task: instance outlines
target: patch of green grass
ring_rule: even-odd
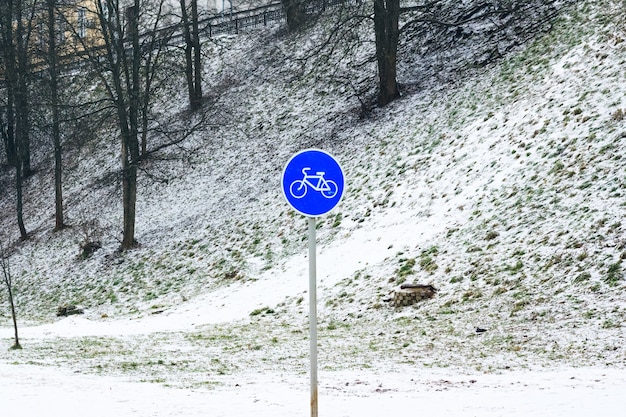
[[[513,265],[506,265],[504,269],[512,274],[514,274],[520,271],[523,267],[524,266],[522,261],[520,260],[519,260]]]
[[[405,280],[406,277],[415,273],[414,267],[416,264],[416,258],[402,258],[399,260],[400,266],[395,272],[398,277]]]
[[[606,329],[619,328],[622,326],[618,323],[617,323],[610,319],[606,319],[602,324],[601,328]]]
[[[604,280],[608,285],[612,286],[616,286],[619,281],[622,280],[621,259],[619,261],[609,266],[606,273]]]
[[[341,213],[337,213],[335,216],[334,221],[332,225],[333,228],[335,228],[341,225],[342,218],[342,214]]]
[[[573,279],[574,284],[575,283],[582,283],[587,281],[591,278],[591,274],[588,272],[583,272],[581,273]]]
[[[485,240],[492,240],[498,237],[499,235],[500,234],[496,231],[494,231],[492,230],[487,233],[485,237]]]
[[[262,315],[264,316],[267,315],[272,315],[276,313],[274,310],[269,307],[264,307],[260,308],[253,310],[250,314],[251,317]]]
[[[437,254],[438,254],[439,250],[437,246],[433,246],[426,249],[421,252],[420,257],[419,264],[422,269],[427,272],[434,272],[438,267],[434,259]]]

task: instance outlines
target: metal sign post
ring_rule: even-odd
[[[308,219],[309,237],[309,305],[310,349],[310,376],[311,396],[310,400],[311,412],[311,417],[318,417],[318,393],[317,362],[317,304],[316,271],[316,218],[311,217]]]
[[[317,316],[316,259],[316,217],[326,213],[333,209],[342,198],[344,189],[344,177],[343,172],[337,161],[329,154],[321,150],[311,149],[296,153],[288,162],[283,170],[282,181],[282,191],[288,203],[299,213],[308,217],[309,243],[309,265],[310,349],[311,417],[318,417]]]

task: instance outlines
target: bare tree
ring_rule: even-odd
[[[328,54],[342,54],[346,51],[361,50],[354,44],[365,45],[371,42],[371,29],[365,28],[373,22],[373,43],[375,48],[369,61],[365,60],[352,64],[357,69],[370,62],[375,62],[377,71],[377,103],[381,108],[401,96],[401,89],[398,83],[398,58],[401,45],[416,44],[428,45],[421,50],[446,49],[449,57],[453,50],[467,46],[470,52],[479,51],[484,54],[486,48],[491,48],[485,59],[476,59],[480,62],[485,62],[524,42],[544,29],[544,23],[554,18],[557,11],[574,0],[472,0],[460,2],[451,0],[422,0],[411,5],[401,6],[400,0],[374,0],[372,4],[359,2],[355,4],[347,3],[328,11],[329,19],[334,20],[322,42],[305,58],[323,62]],[[354,80],[350,80],[350,84],[359,84]],[[421,49],[413,48],[411,54]],[[413,61],[416,57],[406,56]]]
[[[30,106],[28,96],[28,82],[30,70],[29,53],[29,42],[36,2],[31,3],[29,9],[23,0],[0,0],[0,46],[5,69],[6,103],[3,107],[4,114],[0,115],[0,133],[3,139],[8,163],[15,168],[16,211],[21,240],[27,239],[28,235],[24,224],[23,213],[23,179],[32,173],[30,161],[30,125],[29,118]]]
[[[55,180],[55,226],[54,230],[58,231],[65,227],[64,221],[63,198],[62,175],[62,153],[59,114],[59,106],[60,104],[58,88],[59,80],[59,75],[57,67],[57,50],[56,39],[58,35],[55,22],[57,21],[57,0],[46,0],[47,14],[48,44],[48,66],[50,89],[50,95],[51,119],[52,127],[51,132],[53,141],[55,166],[54,170]]]
[[[157,0],[153,2],[142,2],[134,0],[124,6],[116,0],[97,0],[95,9],[89,11],[98,23],[97,33],[92,37],[80,35],[75,22],[66,19],[66,24],[71,27],[79,43],[80,52],[86,55],[106,93],[108,105],[114,112],[121,144],[121,176],[123,211],[123,221],[121,250],[128,250],[136,245],[135,235],[136,209],[139,165],[146,151],[147,145],[148,118],[154,93],[158,86],[154,81],[158,71],[163,49],[166,45],[171,31],[161,29],[168,14],[165,0]]]
[[[4,246],[0,242],[0,267],[2,271],[2,275],[3,281],[7,290],[12,319],[14,328],[14,343],[11,349],[22,349],[19,340],[17,318],[16,310],[15,306],[13,289],[14,289],[12,276],[10,268],[10,263],[8,254]]]
[[[140,157],[139,134],[140,94],[140,79],[141,53],[139,46],[139,0],[134,0],[133,5],[124,11],[120,9],[120,3],[107,0],[98,3],[100,8],[98,15],[106,51],[104,56],[107,64],[105,72],[98,72],[116,109],[118,125],[120,130],[121,146],[123,209],[123,234],[121,246],[121,250],[127,250],[135,246],[135,232],[138,164]],[[128,22],[126,28],[122,24],[124,16]],[[128,49],[125,41],[127,36],[130,40]]]

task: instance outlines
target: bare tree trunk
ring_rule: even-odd
[[[8,256],[3,245],[0,244],[0,267],[2,270],[2,275],[3,281],[7,289],[13,324],[14,330],[14,344],[10,349],[22,349],[19,340],[16,309],[14,301],[13,289],[13,285],[12,278]]]
[[[193,71],[192,49],[193,49],[191,38],[190,23],[189,15],[187,9],[187,5],[185,0],[180,0],[181,8],[181,13],[185,43],[184,51],[185,57],[185,75],[186,77],[188,94],[190,106],[193,106],[195,94]]]
[[[6,109],[6,123],[0,118],[0,125],[7,161],[10,166],[15,166],[17,159],[15,141],[15,133],[14,129],[15,123],[14,118],[15,118],[13,98],[13,85],[11,76],[7,74],[6,83],[7,102]],[[10,74],[12,70],[10,65],[7,65],[7,72]]]
[[[13,102],[16,73],[13,43],[13,29],[12,20],[13,12],[11,4],[5,1],[0,1],[0,27],[2,31],[1,36],[1,48],[3,55],[3,63],[6,69],[5,75],[6,95],[7,102],[6,109],[6,125],[2,119],[2,133],[5,151],[7,159],[9,165],[13,166],[16,162],[17,158],[15,154],[15,139],[14,128],[15,124],[14,117],[14,102]]]
[[[381,107],[386,105],[400,96],[397,81],[397,64],[396,64],[399,35],[399,19],[400,9],[399,0],[374,0],[374,23],[376,47],[376,55],[378,66],[379,88],[378,99],[378,103]]]
[[[7,161],[10,166],[15,166],[17,159],[15,141],[15,134],[14,129],[15,123],[14,118],[15,116],[13,99],[14,95],[13,90],[14,85],[13,81],[14,75],[10,74],[15,71],[14,66],[7,64],[6,90],[7,94],[6,117],[6,125],[2,119],[1,121],[2,134]]]
[[[192,41],[194,52],[194,81],[195,89],[194,100],[192,104],[192,108],[198,108],[201,106],[203,97],[202,88],[202,78],[201,51],[200,46],[199,23],[197,0],[191,0],[192,24]]]
[[[7,286],[12,319],[14,330],[14,343],[11,349],[23,349],[19,341],[18,326],[17,321],[17,317],[12,287],[11,284]]]
[[[23,218],[23,184],[22,165],[18,160],[18,164],[15,166],[16,174],[15,176],[16,180],[16,194],[17,200],[16,207],[18,226],[20,233],[20,237],[22,241],[28,239],[28,235],[25,226]]]
[[[1,38],[1,47],[5,66],[7,99],[6,114],[6,123],[2,123],[2,133],[8,162],[16,169],[16,209],[17,219],[21,240],[28,238],[23,219],[23,195],[22,191],[23,179],[23,168],[29,169],[28,122],[28,102],[26,97],[27,87],[24,73],[29,69],[24,66],[27,59],[24,55],[27,51],[20,46],[24,41],[25,32],[21,9],[23,3],[1,2],[0,25],[2,29]],[[17,17],[17,24],[13,24]]]
[[[185,73],[187,84],[190,107],[197,110],[201,105],[202,101],[202,93],[201,56],[198,19],[197,0],[190,0],[191,2],[189,9],[185,0],[180,0],[181,10],[181,14],[185,44],[184,50],[185,54]]]
[[[5,74],[6,96],[6,123],[1,119],[2,134],[8,165],[15,166],[17,159],[15,141],[15,108],[14,101],[17,72],[16,68],[15,55],[13,25],[13,3],[3,0],[0,3],[0,30],[1,28],[0,48],[3,54],[3,63],[6,70]]]
[[[135,234],[137,187],[137,165],[140,159],[139,148],[139,130],[140,80],[141,52],[139,46],[139,29],[138,25],[140,0],[134,0],[135,12],[130,23],[131,24],[132,58],[130,62],[131,70],[131,76],[129,88],[128,116],[120,120],[127,120],[127,128],[122,131],[123,147],[122,151],[123,175],[122,185],[123,191],[123,205],[124,217],[122,249],[127,251],[136,245]],[[122,88],[120,83],[120,95],[123,95]]]
[[[137,166],[130,156],[133,153],[129,151],[128,141],[124,141],[122,155],[123,173],[122,183],[123,197],[123,238],[121,246],[121,250],[127,250],[132,248],[136,245],[135,234],[136,207],[137,191]]]
[[[300,29],[304,25],[306,21],[306,17],[305,0],[281,0],[282,7],[286,17],[288,29],[291,31],[296,31]]]
[[[64,220],[62,178],[62,150],[60,138],[59,115],[58,80],[57,63],[57,57],[55,17],[56,0],[47,0],[48,24],[48,60],[50,79],[50,87],[52,114],[52,133],[54,149],[55,170],[54,168],[55,180],[55,231],[61,230],[65,227]]]
[[[32,175],[30,152],[30,134],[28,89],[29,61],[29,53],[28,40],[30,37],[30,32],[31,18],[25,19],[23,15],[26,11],[26,6],[23,1],[19,0],[16,3],[16,21],[15,25],[16,29],[15,44],[16,49],[17,67],[15,107],[16,113],[16,139],[19,152],[18,159],[22,166],[22,177],[27,177]]]

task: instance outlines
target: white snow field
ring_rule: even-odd
[[[437,416],[454,417],[620,417],[626,415],[626,121],[626,37],[624,1],[575,1],[552,26],[552,30],[487,66],[474,65],[449,51],[409,55],[405,44],[398,73],[408,94],[387,106],[360,116],[359,85],[347,85],[341,75],[358,73],[363,84],[377,72],[364,58],[374,51],[365,42],[352,61],[300,73],[301,60],[291,58],[323,37],[319,34],[288,35],[278,29],[226,36],[207,44],[206,78],[208,101],[215,104],[211,128],[141,166],[137,213],[137,248],[119,254],[120,190],[110,179],[119,162],[115,135],[69,149],[65,181],[68,230],[52,233],[53,191],[48,168],[40,168],[26,185],[25,218],[32,238],[10,245],[22,350],[11,350],[13,331],[3,286],[0,292],[0,416],[41,417],[130,417],[157,416],[292,417],[309,415],[308,274],[306,220],[289,209],[280,192],[280,173],[291,154],[306,148],[322,148],[339,159],[348,179],[344,198],[332,213],[318,218],[318,281],[319,415],[325,417]],[[395,308],[384,300],[406,282],[434,285],[437,295],[410,306]],[[12,196],[0,197],[0,239],[14,241],[16,234]],[[186,121],[184,88],[157,99],[156,108]],[[102,247],[86,260],[76,255],[85,236],[100,240]],[[458,79],[441,81],[435,68],[448,66],[448,58],[457,60]],[[56,309],[69,303],[84,307],[83,315],[56,317]]]
[[[416,370],[411,372],[376,374],[368,371],[346,372],[320,376],[319,415],[331,417],[377,417],[382,415],[411,414],[457,417],[479,416],[544,417],[586,417],[590,415],[609,417],[623,416],[626,379],[623,371],[583,368],[548,371],[520,371],[501,374],[458,374],[450,371]],[[28,366],[0,365],[0,398],[4,415],[18,413],[23,416],[64,416],[69,413],[96,417],[119,416],[215,416],[286,417],[310,415],[308,386],[306,375],[299,378],[289,375],[256,375],[252,373],[243,379],[213,390],[187,390],[168,388],[155,384],[128,382],[116,377],[75,374],[65,370]]]

